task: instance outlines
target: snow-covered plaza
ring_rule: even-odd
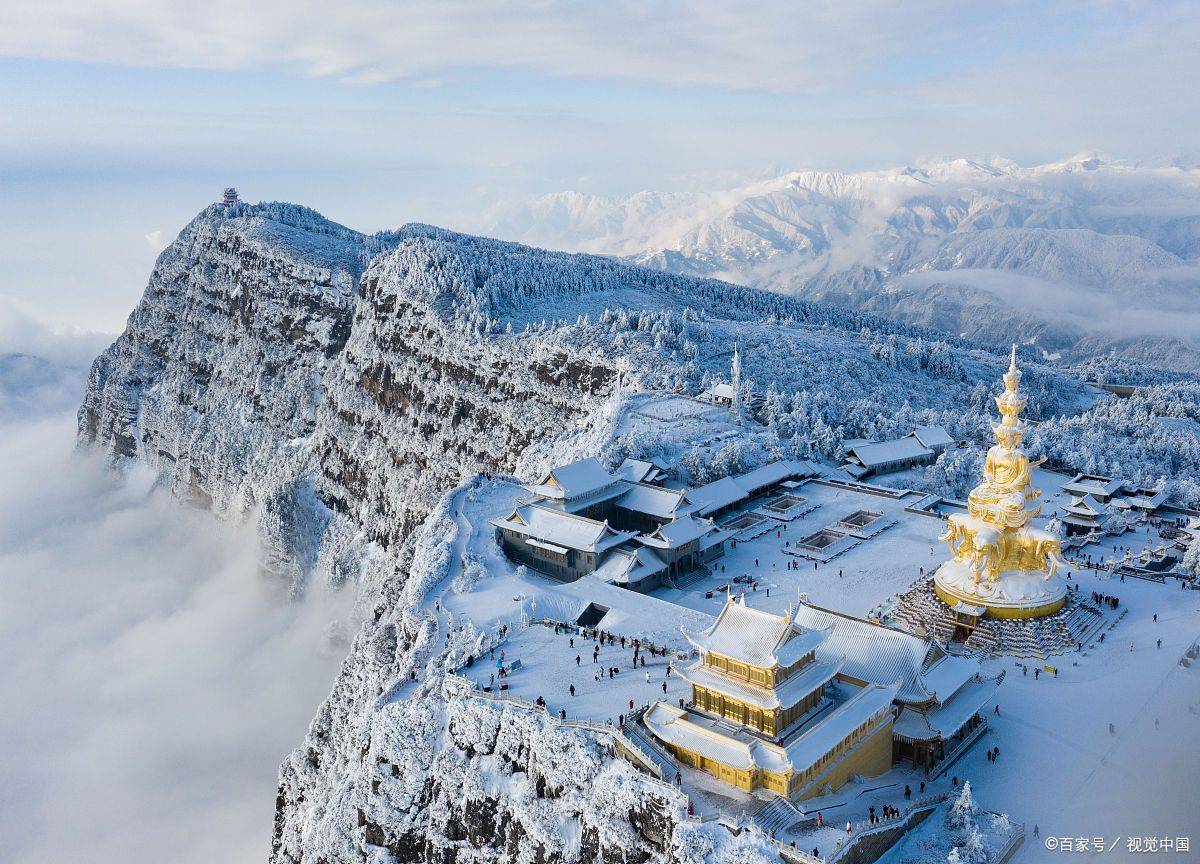
[[[893,615],[900,597],[926,582],[952,553],[941,539],[951,515],[965,512],[966,504],[903,488],[904,471],[882,480],[859,480],[821,465],[781,462],[693,489],[665,478],[671,453],[686,445],[718,446],[742,434],[723,411],[682,397],[640,398],[613,423],[626,434],[668,442],[658,460],[626,460],[612,475],[592,459],[550,469],[537,486],[496,478],[471,482],[450,500],[457,529],[448,573],[430,595],[448,626],[474,634],[476,650],[458,656],[458,674],[480,693],[543,706],[549,716],[627,731],[654,751],[655,772],[667,782],[680,781],[700,818],[746,819],[800,849],[836,851],[846,844],[845,824],[869,825],[870,810],[906,813],[914,798],[932,802],[954,796],[968,779],[979,802],[1039,836],[1161,836],[1171,825],[1199,824],[1192,739],[1200,716],[1200,669],[1185,659],[1200,637],[1200,595],[1179,579],[1135,567],[1125,574],[1083,562],[1138,564],[1139,552],[1164,548],[1177,514],[1149,518],[1127,509],[1115,514],[1109,528],[1070,541],[1060,575],[1072,600],[1098,610],[1077,644],[1054,656],[998,650],[989,657],[932,641],[920,623]],[[767,789],[734,786],[649,741],[640,713],[658,703],[686,709],[695,730],[754,750],[773,739],[693,708],[697,640],[732,604],[787,621],[801,605],[812,615],[841,615],[867,643],[854,651],[859,666],[911,639],[929,652],[921,671],[903,672],[938,680],[943,702],[968,678],[988,701],[967,707],[955,724],[974,716],[933,763],[897,756],[889,769],[810,792],[781,809]],[[1079,502],[1079,479],[1037,468],[1031,483],[1044,490],[1035,523],[1041,532]],[[566,543],[594,552],[592,572],[545,575],[535,563],[569,561]],[[945,654],[976,665],[953,681],[929,667]],[[1056,853],[1027,841],[1021,860],[1052,860]],[[540,552],[515,560],[513,542],[533,544]],[[852,690],[821,703],[827,713],[848,702]],[[895,847],[897,864],[912,852],[912,843]],[[1150,798],[1143,790],[1158,786],[1174,793]],[[496,529],[517,527],[516,541]]]

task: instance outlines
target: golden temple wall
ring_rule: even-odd
[[[884,724],[869,727],[865,734],[861,735],[845,758],[825,769],[825,774],[818,772],[806,782],[801,780],[796,786],[806,786],[799,796],[802,801],[815,797],[828,785],[836,790],[856,775],[873,776],[885,773],[892,768],[892,719],[890,715]]]

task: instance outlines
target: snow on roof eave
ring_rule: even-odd
[[[977,675],[966,683],[953,697],[939,704],[937,708],[927,714],[927,720],[931,728],[938,732],[945,739],[953,735],[992,698],[1001,683],[999,678],[986,678]]]
[[[842,662],[812,663],[774,689],[765,688],[723,675],[718,671],[709,669],[699,662],[680,670],[678,674],[690,683],[703,688],[723,693],[741,701],[766,710],[785,709],[791,707],[834,678],[841,670]]]
[[[785,668],[792,665],[810,652],[814,652],[827,641],[833,630],[831,626],[827,628],[804,628],[791,638],[781,642],[777,647],[774,654],[776,664]],[[789,622],[795,631],[794,617]]]
[[[902,438],[877,443],[858,446],[848,451],[866,467],[880,467],[907,459],[932,456],[934,452],[915,439]]]
[[[781,663],[779,653],[781,646],[790,646],[795,640],[803,640],[787,652],[788,657],[796,654],[795,660],[815,649],[829,636],[829,630],[801,628],[795,624],[796,607],[791,608],[783,617],[747,606],[744,593],[737,601],[730,596],[712,625],[700,634],[683,633],[685,637],[697,650],[726,656],[755,667],[768,669],[791,663]],[[714,645],[714,637],[722,626],[737,626],[728,624],[727,619],[733,609],[743,610],[751,616],[774,620],[762,623],[777,629],[772,642],[761,655],[753,655],[735,645]]]
[[[889,710],[900,685],[899,681],[889,685],[868,685],[784,748],[786,756],[794,771],[801,773],[809,768],[835,747],[854,729],[883,710]]]
[[[655,703],[643,718],[645,724],[656,737],[663,741],[701,754],[731,767],[745,770],[757,767],[750,746],[731,737],[700,726],[688,720],[685,711],[660,701]]]
[[[926,447],[941,446],[947,446],[954,443],[954,439],[949,434],[945,428],[940,426],[926,426],[914,429],[909,435],[915,438]]]

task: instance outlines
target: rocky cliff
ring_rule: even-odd
[[[95,362],[78,422],[81,443],[103,449],[118,465],[140,459],[176,490],[229,518],[256,519],[268,567],[301,589],[307,579],[359,580],[364,621],[337,680],[302,745],[282,767],[273,856],[279,862],[390,861],[699,861],[734,853],[749,861],[772,857],[748,838],[703,831],[682,818],[682,803],[669,789],[611,758],[596,732],[558,727],[543,716],[444,696],[440,683],[449,656],[461,655],[473,633],[447,637],[422,601],[447,572],[457,531],[453,489],[479,473],[531,473],[580,450],[648,454],[656,441],[612,441],[603,410],[620,368],[628,387],[695,390],[727,369],[731,342],[740,338],[748,377],[765,382],[770,423],[740,440],[704,442],[688,461],[688,471],[835,446],[839,436],[892,431],[907,423],[952,420],[979,399],[977,379],[993,380],[1002,360],[869,316],[590,257],[547,252],[417,225],[367,237],[293,205],[206,208],[162,255],[123,335]],[[1052,374],[1029,370],[1034,412],[1059,412],[1079,395]]]

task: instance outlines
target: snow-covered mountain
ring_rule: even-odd
[[[901,434],[918,425],[939,423],[961,438],[988,435],[983,411],[1006,356],[869,314],[596,257],[553,252],[416,225],[368,236],[328,221],[302,206],[241,204],[206,208],[161,255],[125,331],[94,363],[79,418],[79,440],[121,465],[140,460],[181,496],[257,525],[266,565],[301,590],[309,580],[359,580],[363,623],[338,677],[302,743],[281,768],[272,860],[278,863],[367,860],[514,861],[768,862],[779,855],[756,848],[725,849],[684,819],[680,803],[608,756],[595,733],[516,717],[501,706],[469,708],[442,694],[430,620],[419,608],[430,586],[445,578],[461,526],[453,509],[454,490],[483,474],[532,474],[580,455],[650,456],[669,443],[689,481],[751,467],[768,458],[835,455],[844,438]],[[1059,461],[1149,477],[1165,465],[1193,479],[1200,461],[1200,442],[1145,421],[1145,414],[1200,404],[1193,389],[1186,401],[1156,391],[1105,409],[1075,375],[1030,362],[1023,381],[1040,448]],[[619,374],[628,389],[695,392],[728,370],[734,339],[743,352],[743,375],[761,394],[765,423],[727,439],[690,441],[679,428],[664,436],[614,435],[613,394]],[[409,699],[379,698],[413,675]],[[1104,446],[1075,453],[1083,440],[1104,440]],[[578,838],[572,849],[553,845],[564,835]]]
[[[1190,162],[1151,165],[1111,162],[1089,154],[1058,163],[1025,168],[1001,157],[937,159],[898,169],[851,174],[805,170],[719,192],[666,193],[642,192],[618,199],[565,191],[538,198],[495,219],[492,234],[556,248],[618,255],[672,272],[717,277],[808,298],[860,308],[998,345],[1010,337],[1014,316],[1027,343],[1074,359],[1116,353],[1173,368],[1200,370],[1200,171]]]

